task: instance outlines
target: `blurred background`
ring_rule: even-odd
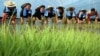
[[[41,5],[45,5],[47,8],[47,6],[51,6],[55,7],[55,10],[57,6],[61,6],[65,7],[65,9],[71,6],[74,6],[76,8],[76,12],[77,12],[81,9],[91,10],[89,9],[93,8],[97,8],[95,9],[97,10],[99,14],[99,19],[100,17],[100,7],[99,9],[100,5],[100,0],[14,0],[12,1],[16,2],[17,8],[18,13],[17,14],[18,19],[19,17],[20,12],[21,8],[21,5],[24,3],[28,2],[32,4],[32,8],[33,14],[35,9],[35,8]],[[4,3],[3,5],[4,1],[7,1],[5,0],[0,0],[0,16],[1,18],[4,7]]]

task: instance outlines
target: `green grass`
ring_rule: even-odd
[[[43,28],[38,28],[30,27],[27,25],[23,25],[25,26],[20,27],[20,30],[16,28],[14,29],[8,27],[4,25],[0,27],[0,56],[100,56],[100,34],[97,34],[97,32],[93,32],[86,29],[89,27],[96,29],[98,28],[95,28],[95,25],[91,26],[90,24],[90,26],[84,25],[84,27],[80,30],[79,31],[79,26],[76,26],[76,28],[70,25],[65,27],[66,28],[61,29],[57,29],[54,27],[47,27],[47,26]]]

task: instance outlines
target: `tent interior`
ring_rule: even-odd
[[[19,18],[20,15],[19,15],[20,14],[21,6],[24,3],[28,2],[32,4],[32,10],[33,10],[33,14],[36,7],[40,6],[41,5],[49,6],[50,5],[50,6],[53,6],[55,9],[57,6],[62,6],[66,8],[70,7],[70,6],[74,6],[76,10],[77,13],[80,9],[86,9],[86,10],[90,10],[91,8],[95,8],[98,11],[99,15],[100,15],[100,8],[99,7],[100,5],[99,4],[100,4],[100,0],[13,0],[14,2],[16,2],[17,10],[18,13],[17,13],[17,16]],[[4,9],[4,2],[5,0],[0,0],[0,18],[2,16],[3,10]],[[99,17],[100,17],[100,16]]]

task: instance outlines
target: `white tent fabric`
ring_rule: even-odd
[[[24,3],[28,2],[32,4],[32,9],[34,14],[34,9],[39,6],[42,5],[43,5],[50,6],[48,5],[55,7],[56,8],[58,6],[64,6],[66,8],[72,6],[74,6],[76,8],[76,12],[77,11],[83,8],[88,10],[92,8],[96,8],[96,9],[99,13],[100,15],[100,10],[99,5],[100,7],[99,3],[100,5],[100,0],[12,0],[16,2],[18,14],[17,12],[18,15],[17,15],[19,18],[20,10],[21,10],[20,6]],[[1,18],[4,6],[3,4],[5,0],[0,0],[0,16]]]

